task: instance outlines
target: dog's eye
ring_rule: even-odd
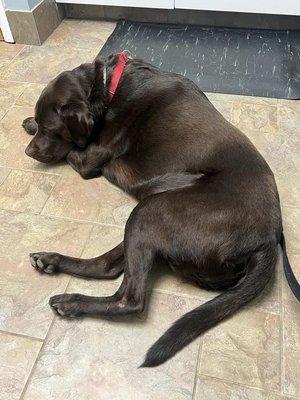
[[[63,130],[62,131],[58,131],[54,134],[57,136],[61,138],[66,141],[71,142],[72,140],[71,136],[69,132],[70,131]]]

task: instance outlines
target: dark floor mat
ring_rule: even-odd
[[[291,99],[300,99],[300,31],[287,31],[210,28],[191,26],[131,22],[123,20],[118,22],[114,31],[100,51],[100,56],[105,56],[111,53],[123,50],[129,50],[133,57],[141,58],[165,70],[182,74],[194,81],[203,91]]]

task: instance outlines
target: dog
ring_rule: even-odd
[[[140,313],[144,310],[147,277],[156,258],[164,259],[176,273],[203,288],[224,291],[213,299],[184,315],[171,326],[148,351],[141,367],[153,367],[162,364],[200,335],[234,313],[261,293],[273,276],[278,255],[277,249],[282,237],[282,222],[279,197],[273,174],[267,163],[247,137],[222,116],[193,82],[180,75],[163,71],[139,59],[129,59],[120,52],[59,74],[43,91],[35,107],[35,117],[27,118],[22,126],[34,136],[26,149],[26,154],[43,163],[54,163],[64,159],[85,179],[102,176],[138,200],[138,204],[132,212],[126,224],[123,242],[105,254],[87,261],[54,253],[41,252],[30,254],[31,265],[38,270],[49,274],[62,273],[97,279],[112,279],[124,272],[124,277],[120,287],[114,295],[109,297],[91,297],[78,294],[64,294],[53,296],[49,304],[60,316],[69,317],[84,315],[113,316]]]

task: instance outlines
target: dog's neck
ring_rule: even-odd
[[[127,53],[123,51],[123,52],[117,54],[118,59],[117,63],[112,72],[111,77],[110,83],[111,84],[107,85],[107,80],[106,65],[104,65],[103,70],[103,82],[105,89],[106,87],[106,92],[108,103],[108,105],[112,101],[116,91],[117,91],[119,84],[126,66],[128,59]]]
[[[112,97],[108,90],[109,90],[114,70],[118,64],[119,56],[117,54],[109,56],[106,60],[97,59],[94,63],[90,64],[87,73],[87,78],[88,84],[85,88],[89,108],[95,120],[99,120],[103,118],[109,106]]]

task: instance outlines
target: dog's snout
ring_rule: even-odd
[[[34,156],[36,152],[35,145],[34,147],[31,143],[26,147],[25,152],[25,154],[30,157],[34,158]]]
[[[44,143],[39,143],[35,140],[29,143],[25,150],[25,154],[30,157],[40,162],[47,163],[51,163],[55,160],[51,154],[51,149],[48,148],[50,147],[46,147]]]

